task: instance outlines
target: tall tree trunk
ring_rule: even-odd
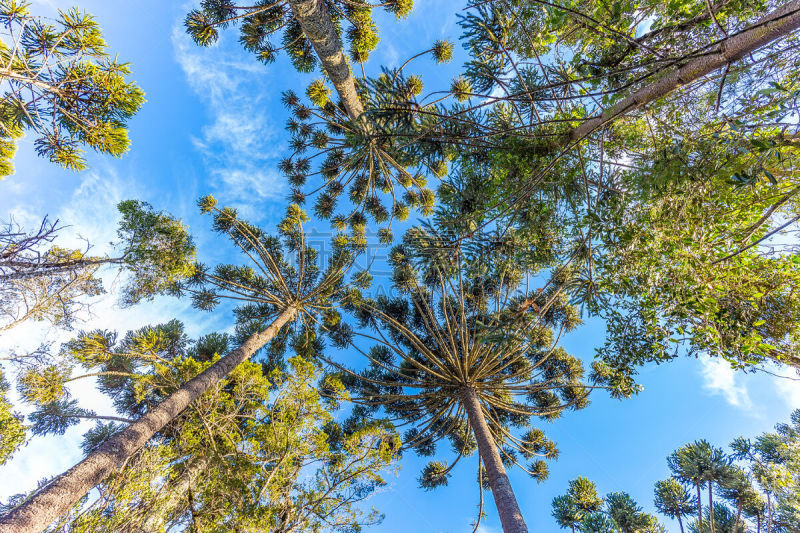
[[[648,104],[682,86],[690,83],[741,58],[746,55],[786,35],[800,27],[800,0],[792,0],[764,17],[741,32],[724,39],[709,49],[700,57],[691,60],[676,70],[639,89],[604,111],[599,115],[586,121],[570,132],[569,139],[573,141],[581,140],[598,128],[631,111]]]
[[[698,483],[696,484],[697,500],[698,526],[698,532],[702,532],[702,510],[701,493],[700,484]]]
[[[297,309],[290,307],[285,310],[263,331],[253,334],[239,347],[187,382],[135,422],[99,446],[79,463],[47,484],[33,496],[0,518],[0,533],[39,533],[57,518],[67,513],[73,505],[147,443],[149,439],[171,421],[195,400],[273,338],[284,325],[294,318]]]
[[[463,390],[461,396],[472,429],[477,441],[480,457],[485,465],[489,482],[501,522],[504,533],[527,533],[528,529],[524,521],[497,448],[486,421],[476,391],[470,387]]]
[[[680,513],[677,517],[678,520],[681,533],[685,533]]]
[[[743,503],[740,499],[737,503],[737,511],[736,520],[734,526],[734,533],[738,533],[739,524],[741,520],[741,516],[743,507]]]
[[[710,480],[708,481],[709,505],[709,513],[710,533],[715,533],[714,520],[713,492],[712,488],[712,481]]]
[[[351,120],[357,121],[363,113],[363,106],[356,90],[353,76],[345,54],[343,44],[336,31],[326,4],[324,0],[289,0],[294,17],[302,28],[305,35],[311,43],[319,58],[325,71],[335,87]]]
[[[767,514],[766,533],[771,533],[772,527],[772,509],[771,494],[768,490],[766,493],[767,501]]]

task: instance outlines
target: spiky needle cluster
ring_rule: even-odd
[[[586,407],[591,386],[585,382],[582,363],[557,345],[559,337],[579,324],[578,314],[554,286],[533,296],[517,289],[524,274],[512,262],[482,260],[469,254],[468,248],[425,229],[410,230],[401,244],[392,250],[393,282],[399,296],[351,301],[350,306],[365,326],[371,326],[376,335],[364,335],[378,345],[365,353],[370,365],[360,373],[331,361],[339,371],[329,379],[340,379],[352,392],[353,399],[366,413],[382,409],[409,427],[403,445],[425,456],[434,455],[437,441],[448,438],[458,456],[451,465],[435,461],[426,467],[420,484],[428,488],[447,483],[448,472],[463,455],[469,455],[476,447],[462,400],[465,390],[473,389],[477,394],[490,431],[504,461],[518,465],[540,481],[548,475],[545,460],[557,457],[556,445],[530,423],[533,418],[554,419],[566,409]],[[497,256],[513,252],[513,246],[503,249],[502,239],[495,235]],[[590,377],[594,385],[600,385],[603,377],[597,371]],[[521,463],[524,459],[536,459],[525,467]],[[521,436],[514,429],[526,430]]]
[[[213,229],[227,236],[249,260],[247,265],[220,264],[212,268],[198,264],[195,276],[188,282],[179,286],[176,290],[190,294],[196,307],[205,310],[211,310],[223,300],[230,300],[238,304],[235,312],[240,333],[260,330],[275,316],[291,306],[297,311],[295,324],[301,324],[293,333],[286,329],[271,343],[272,350],[283,353],[288,337],[295,343],[295,349],[302,353],[301,346],[311,349],[317,346],[316,327],[321,324],[323,331],[332,331],[342,318],[336,308],[338,300],[348,297],[351,291],[368,283],[368,277],[364,272],[351,273],[360,248],[344,235],[338,235],[329,243],[308,243],[302,224],[309,219],[297,205],[288,206],[286,218],[278,225],[278,236],[270,235],[260,228],[240,218],[235,209],[217,207],[214,197],[207,196],[198,201],[202,212],[213,214]]]
[[[118,156],[128,150],[129,141],[125,124],[138,110],[145,100],[143,90],[125,78],[130,72],[128,65],[108,56],[105,42],[98,24],[91,16],[76,9],[59,12],[53,24],[31,15],[26,3],[13,0],[0,2],[0,151],[0,176],[14,173],[11,161],[16,148],[15,140],[28,131],[35,133],[34,147],[39,155],[69,169],[81,170],[87,167],[81,146],[88,146],[98,151]]]
[[[187,31],[197,43],[206,46],[215,43],[219,37],[219,30],[238,23],[240,32],[240,41],[247,50],[253,52],[263,63],[272,63],[280,51],[285,50],[297,70],[301,72],[311,72],[316,68],[318,60],[298,21],[294,17],[287,1],[261,0],[240,5],[231,0],[202,0],[199,9],[192,10],[186,17],[185,24]],[[345,33],[350,47],[350,56],[353,61],[364,62],[379,42],[376,26],[372,17],[372,10],[380,6],[400,18],[407,17],[413,6],[413,0],[392,0],[375,4],[360,0],[341,0],[328,2],[331,17],[341,37],[343,22],[347,25]],[[280,47],[275,44],[276,38],[281,40]]]

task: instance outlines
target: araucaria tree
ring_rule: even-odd
[[[16,149],[16,139],[28,132],[35,135],[34,146],[39,155],[69,169],[80,170],[87,168],[82,146],[116,156],[122,155],[130,147],[125,123],[138,111],[144,101],[144,92],[126,78],[130,71],[128,65],[109,56],[100,28],[91,16],[76,9],[60,11],[54,22],[32,15],[24,1],[8,0],[0,3],[0,110],[0,176],[13,174],[12,159]]]
[[[554,459],[558,453],[554,443],[532,424],[534,419],[553,420],[566,410],[586,407],[590,388],[604,384],[605,374],[595,371],[587,384],[581,362],[558,345],[559,336],[579,325],[578,313],[558,289],[558,278],[544,290],[526,292],[524,283],[532,281],[538,270],[535,264],[524,263],[515,239],[489,233],[475,238],[479,251],[472,256],[469,243],[458,243],[426,229],[411,229],[390,256],[395,297],[353,298],[347,303],[365,327],[373,328],[375,334],[361,334],[370,342],[379,344],[363,352],[370,364],[359,373],[330,361],[339,371],[328,379],[340,379],[351,392],[353,400],[366,412],[382,412],[410,428],[405,434],[404,445],[427,457],[436,454],[437,441],[449,440],[457,456],[452,462],[432,461],[423,471],[419,484],[428,489],[447,484],[448,474],[460,458],[478,450],[505,533],[528,531],[506,473],[506,465],[516,465],[540,481],[547,477],[546,459]],[[356,349],[362,344],[357,335],[352,342]]]
[[[608,319],[610,334],[606,362],[634,367],[645,360],[668,359],[675,341],[691,350],[722,356],[740,368],[770,360],[797,367],[797,265],[776,235],[797,229],[797,101],[795,31],[800,23],[800,3],[756,2],[715,4],[700,0],[675,5],[636,1],[610,12],[603,3],[584,2],[578,7],[549,2],[481,2],[467,11],[461,22],[471,61],[446,92],[437,87],[422,95],[413,76],[388,75],[370,81],[371,99],[384,102],[369,107],[372,117],[393,116],[393,150],[411,158],[447,161],[456,153],[469,162],[491,157],[496,170],[522,168],[504,180],[485,179],[475,196],[488,216],[475,224],[492,224],[497,212],[523,215],[544,188],[554,184],[565,194],[579,187],[586,200],[582,229],[589,252],[581,291],[596,300],[587,309]],[[451,168],[448,185],[456,179]]]
[[[202,0],[200,9],[189,12],[185,22],[187,31],[199,45],[209,45],[217,41],[219,29],[238,23],[240,27],[240,40],[246,49],[254,53],[263,63],[272,63],[278,52],[284,49],[299,72],[312,72],[319,63],[324,74],[333,84],[341,101],[341,111],[355,124],[361,119],[364,110],[342,40],[342,24],[348,25],[346,34],[350,47],[350,61],[364,63],[379,41],[377,30],[372,18],[372,11],[376,6],[364,1],[339,0],[330,2],[314,0],[260,0],[239,5],[235,2],[224,0]],[[413,0],[391,0],[380,4],[398,18],[407,17],[413,6]],[[326,94],[330,92],[321,81],[316,81],[309,88],[310,94]],[[282,47],[273,43],[276,37],[282,41]]]
[[[627,492],[612,492],[602,499],[598,494],[595,484],[588,479],[580,477],[570,481],[567,493],[556,497],[552,502],[552,514],[561,528],[570,528],[572,532],[593,533],[665,533],[665,529],[653,515],[643,512],[641,508]]]
[[[247,360],[268,343],[276,340],[279,348],[287,337],[283,327],[295,320],[303,325],[295,338],[299,344],[313,343],[316,324],[329,320],[335,322],[338,316],[331,303],[348,290],[344,280],[354,258],[353,250],[346,237],[334,242],[333,254],[326,268],[321,268],[316,261],[317,251],[306,244],[302,228],[304,215],[296,206],[289,208],[287,216],[280,226],[280,237],[273,237],[239,218],[233,209],[218,209],[214,198],[206,197],[200,201],[201,211],[214,214],[214,230],[228,236],[252,262],[252,266],[220,265],[212,269],[196,264],[194,276],[189,282],[168,287],[175,292],[191,292],[195,304],[202,309],[211,309],[225,296],[241,303],[236,314],[248,334],[238,347],[182,385],[128,426],[96,448],[74,467],[54,479],[28,499],[0,518],[0,533],[40,531],[118,468],[172,420],[240,364]],[[289,261],[289,254],[295,254],[296,263]]]
[[[666,517],[678,520],[680,531],[695,533],[790,533],[800,529],[800,447],[800,410],[795,410],[788,424],[777,424],[775,432],[762,434],[754,439],[737,438],[730,444],[731,454],[703,440],[683,445],[666,459],[673,477],[654,483],[654,504],[657,510]],[[606,498],[607,508],[602,510],[603,499],[598,498],[594,483],[584,478],[577,478],[569,483],[567,494],[555,498],[552,504],[553,514],[559,526],[583,533],[650,532],[665,531],[654,518],[641,510],[625,492],[611,493]],[[703,490],[707,491],[709,505],[703,508]],[[697,497],[692,496],[686,487],[696,490]],[[688,527],[684,527],[684,518],[689,518]],[[715,493],[719,501],[712,500]]]
[[[388,424],[351,420],[344,424],[335,423],[315,385],[321,370],[312,362],[297,354],[277,369],[270,358],[242,363],[195,401],[99,486],[100,496],[91,502],[81,501],[57,523],[74,533],[113,530],[159,532],[186,524],[200,532],[230,528],[287,532],[315,530],[322,525],[341,531],[377,522],[381,514],[367,511],[358,504],[386,483],[383,477],[395,456],[399,439]],[[99,420],[85,436],[83,448],[89,453],[202,371],[226,355],[239,339],[223,334],[211,334],[190,343],[177,320],[169,323],[142,328],[119,339],[113,331],[87,331],[65,345],[56,359],[60,367],[44,376],[33,373],[21,379],[23,396],[37,407],[28,419],[34,434],[59,434],[82,419]],[[77,399],[69,398],[69,383],[86,376],[99,378],[101,391],[110,396],[119,415],[102,415],[82,407]],[[12,499],[24,502],[24,494]]]

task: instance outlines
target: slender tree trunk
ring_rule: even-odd
[[[274,337],[280,329],[294,317],[297,309],[290,307],[285,310],[263,331],[253,334],[239,347],[187,382],[135,422],[99,446],[79,463],[47,484],[33,496],[0,518],[0,533],[39,533],[57,518],[67,513],[74,504],[146,444],[149,439],[171,421],[195,400],[227,375],[242,362],[248,359],[260,348]]]
[[[681,533],[685,533],[684,528],[682,522],[681,515],[678,515],[677,518],[678,520]]]
[[[476,391],[472,387],[462,390],[462,402],[467,413],[470,424],[477,441],[480,457],[486,467],[487,475],[504,533],[527,533],[528,529],[524,521],[494,440],[485,419]]]
[[[743,503],[740,499],[737,503],[737,513],[736,520],[734,526],[734,533],[738,533],[738,529],[741,518]]]
[[[696,484],[697,498],[698,525],[698,532],[702,532],[702,509],[701,494],[700,483]]]
[[[310,41],[320,60],[325,71],[335,87],[351,120],[357,121],[363,113],[363,107],[356,90],[353,76],[345,54],[342,42],[337,33],[324,0],[289,0],[294,17],[302,28],[305,35]]]
[[[770,492],[766,492],[767,502],[767,516],[766,533],[770,533],[772,529],[772,509],[771,496]]]
[[[715,533],[714,520],[713,492],[712,489],[712,481],[708,480],[709,502],[709,513],[710,533]]]
[[[691,60],[676,70],[641,88],[605,110],[599,115],[584,122],[569,134],[570,140],[575,141],[582,139],[598,128],[612,121],[616,118],[666,95],[683,85],[691,83],[702,77],[731,63],[786,35],[800,27],[800,0],[792,0],[764,17],[741,32],[724,39],[709,49],[700,57]]]

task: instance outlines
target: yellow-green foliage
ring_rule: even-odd
[[[6,463],[12,455],[22,444],[25,440],[26,434],[23,418],[12,410],[12,405],[6,398],[6,393],[8,389],[8,385],[3,376],[2,369],[0,369],[0,466]]]
[[[20,394],[24,400],[36,404],[41,405],[53,402],[63,398],[67,393],[65,386],[65,382],[70,377],[71,369],[63,366],[59,367],[54,364],[40,368],[36,367],[30,368],[22,373],[18,380],[18,386]]]
[[[0,15],[5,20],[3,36],[19,35],[23,28],[34,35],[27,39],[16,39],[14,50],[4,44],[0,49],[0,58],[10,71],[4,82],[7,86],[0,109],[0,176],[13,173],[12,160],[16,141],[26,130],[35,134],[34,146],[38,154],[61,166],[73,170],[87,168],[82,146],[87,146],[100,152],[118,156],[127,151],[130,143],[125,125],[144,103],[144,92],[127,78],[130,74],[129,66],[109,57],[101,30],[93,17],[76,9],[60,10],[54,24],[43,24],[39,18],[32,16],[24,5],[13,2],[3,2],[0,6]],[[26,101],[21,100],[19,95],[30,95]]]
[[[321,80],[315,80],[307,87],[306,93],[313,104],[319,107],[324,107],[330,100],[330,89],[326,87],[325,83]]]

